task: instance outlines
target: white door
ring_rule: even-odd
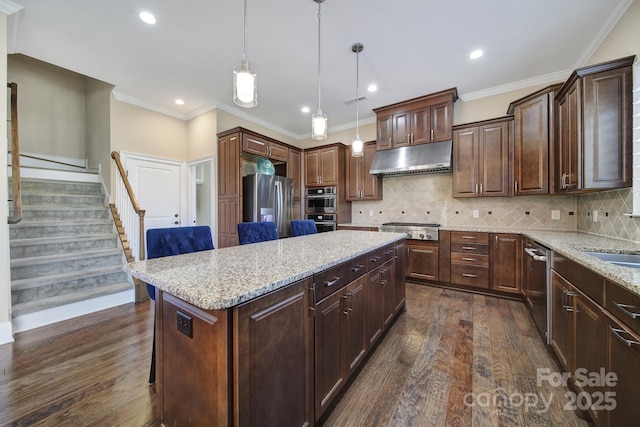
[[[148,160],[128,157],[125,163],[129,179],[140,208],[145,210],[145,229],[158,228],[177,227],[181,225],[181,167],[179,163],[157,160]]]

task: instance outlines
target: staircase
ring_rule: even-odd
[[[101,183],[93,182],[53,180],[38,178],[21,178],[23,219],[19,224],[10,225],[10,240],[12,311],[15,332],[83,314],[127,302],[133,301],[133,284],[129,282],[122,268],[124,260],[123,251],[118,245],[118,236],[114,230],[113,221]]]

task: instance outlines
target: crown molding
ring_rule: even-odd
[[[459,95],[460,99],[465,102],[472,100],[495,95],[534,86],[556,83],[566,80],[572,71],[573,70],[563,70],[556,72],[547,74],[531,78],[498,86],[482,90]]]
[[[217,103],[217,108],[221,110],[251,122],[258,125],[279,133],[286,136],[296,140],[304,139],[304,135],[300,135],[296,134],[267,122],[256,118],[242,111],[227,104],[223,103]]]
[[[161,107],[157,105],[116,91],[112,91],[114,98],[119,101],[127,103],[150,110],[179,119],[183,120],[187,120],[186,115]]]
[[[4,13],[8,15],[18,12],[24,8],[23,6],[19,5],[8,0],[0,0],[0,12]]]

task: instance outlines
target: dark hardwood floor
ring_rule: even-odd
[[[407,312],[401,315],[324,423],[329,426],[588,426],[573,411],[563,411],[566,389],[536,384],[536,368],[545,368],[559,372],[558,365],[542,343],[523,303],[438,288],[407,284]],[[136,305],[131,304],[18,334],[14,343],[0,346],[0,425],[25,426],[155,426],[155,388],[147,384],[152,339],[153,309],[148,302]],[[541,398],[552,401],[546,412]]]

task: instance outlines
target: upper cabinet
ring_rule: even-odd
[[[314,149],[306,150],[304,154],[305,168],[305,186],[338,186],[340,171],[344,171],[345,153],[345,149],[337,145],[330,145]]]
[[[632,66],[635,56],[630,56],[616,60],[581,68],[574,71],[566,82],[558,92],[556,97],[557,121],[556,129],[557,149],[557,173],[556,181],[559,193],[590,191],[630,187],[632,176],[632,114]]]
[[[560,89],[561,85],[554,85],[538,91],[511,103],[507,112],[514,116],[514,134],[512,156],[512,195],[518,195],[547,194],[555,192],[554,181],[554,133],[554,95]]]
[[[509,196],[509,158],[510,142],[512,138],[513,121],[511,117],[502,118],[456,126],[453,131],[453,197],[464,197]]]
[[[352,201],[363,200],[382,200],[382,178],[376,175],[371,175],[369,171],[377,150],[376,141],[364,143],[364,155],[359,157],[352,157],[347,152],[347,160],[346,181],[347,185],[346,200]]]
[[[254,154],[274,160],[285,162],[288,160],[288,148],[285,146],[265,137],[246,133],[242,135],[242,146],[243,152]]]
[[[458,98],[456,87],[447,90],[387,106],[374,109],[377,117],[377,149],[380,150],[441,141],[451,140],[452,136],[453,110],[453,104]]]

